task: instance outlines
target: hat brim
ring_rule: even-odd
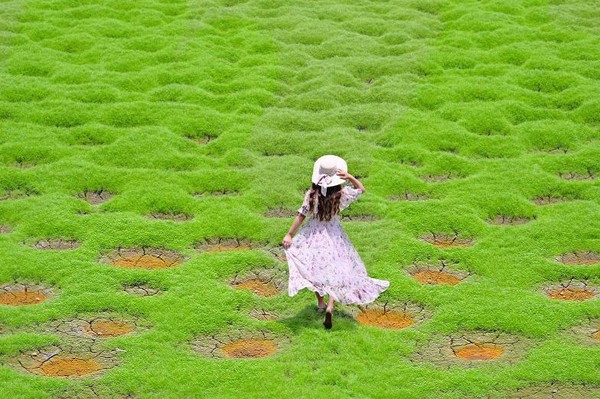
[[[319,171],[320,164],[324,160],[334,161],[337,169],[347,172],[347,164],[345,160],[337,156],[333,155],[324,155],[315,161],[313,168],[312,179],[312,183],[317,184],[320,176]],[[332,181],[325,187],[330,187],[342,184],[346,182],[346,180],[334,174],[332,177]]]

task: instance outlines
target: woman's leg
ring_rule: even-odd
[[[320,296],[318,292],[315,292],[317,298],[318,304],[317,302],[317,307],[320,309],[324,309],[326,306],[323,296]]]
[[[334,304],[334,300],[332,296],[330,295],[329,294],[329,298],[326,310],[327,311],[332,313],[333,312]]]

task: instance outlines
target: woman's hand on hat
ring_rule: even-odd
[[[353,176],[351,175],[347,172],[342,170],[338,170],[336,174],[338,176],[343,179],[347,180],[352,178]]]

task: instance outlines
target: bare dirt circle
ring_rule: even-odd
[[[106,263],[114,266],[126,268],[135,268],[151,270],[168,268],[179,265],[185,260],[184,256],[175,251],[159,248],[140,247],[142,248],[137,248],[119,249],[106,254],[100,258],[100,262]]]
[[[284,282],[285,278],[283,272],[274,268],[265,268],[263,269],[256,269],[241,273],[236,274],[229,284],[234,288],[239,289],[248,290],[259,296],[268,297],[274,296],[280,293],[284,286]]]
[[[17,368],[20,368],[34,374],[52,377],[80,377],[96,375],[104,371],[113,367],[118,363],[116,354],[118,350],[107,350],[99,346],[94,342],[90,340],[71,340],[59,345],[53,345],[34,350],[22,351],[19,356],[10,362]]]
[[[373,326],[388,329],[402,329],[415,324],[415,321],[411,315],[407,313],[394,311],[385,311],[377,309],[363,311],[357,316],[356,320],[361,324]]]
[[[589,284],[587,280],[579,280],[571,279],[560,283],[560,284],[548,286],[543,288],[545,295],[552,299],[566,301],[582,301],[594,299],[598,296],[600,289]]]
[[[361,305],[351,311],[356,321],[360,324],[385,329],[403,329],[414,325],[430,317],[431,313],[428,309],[421,305],[413,302],[382,302],[384,303],[374,302],[367,305]]]
[[[262,309],[250,309],[248,313],[248,316],[254,319],[264,321],[276,320],[279,316],[276,312],[268,310]]]
[[[2,224],[0,224],[0,234],[8,234],[12,232],[12,228],[10,226]]]
[[[441,249],[456,247],[464,247],[472,245],[475,241],[473,239],[465,237],[460,237],[459,233],[452,234],[438,233],[432,233],[422,236],[421,239]]]
[[[152,219],[163,220],[168,220],[178,222],[182,222],[187,221],[193,219],[193,215],[188,214],[184,213],[165,213],[157,212],[146,216]]]
[[[257,330],[251,331],[232,330],[224,333],[198,337],[191,342],[191,348],[195,351],[206,357],[219,358],[258,358],[270,356],[276,353],[285,343],[290,342],[288,338],[284,336],[276,335],[268,331]]]
[[[257,278],[253,278],[241,282],[235,285],[235,288],[249,290],[260,296],[268,297],[277,295],[279,291],[275,284],[269,281],[263,281]]]
[[[457,357],[462,359],[471,360],[490,360],[498,358],[504,354],[505,350],[502,346],[493,344],[485,344],[469,344],[458,348],[454,348],[454,352]]]
[[[81,358],[69,356],[64,357],[56,356],[44,363],[39,367],[42,374],[52,377],[76,377],[89,375],[97,372],[102,369],[102,366],[92,358]]]
[[[600,253],[589,251],[577,250],[570,252],[564,253],[554,259],[556,261],[568,265],[592,265],[600,263]]]
[[[44,302],[52,296],[52,290],[50,287],[41,285],[25,283],[16,283],[14,284],[5,285],[0,287],[0,304],[10,306],[21,306],[32,305]]]
[[[443,271],[420,271],[413,274],[413,278],[422,284],[426,284],[433,285],[437,284],[454,285],[460,283],[461,279],[447,272]]]
[[[458,332],[449,336],[435,335],[427,341],[420,342],[411,359],[416,362],[426,361],[445,367],[457,366],[470,368],[491,362],[513,363],[519,360],[531,345],[531,341],[525,337],[515,335],[498,331],[471,330],[471,331]]]
[[[518,225],[527,223],[536,218],[532,217],[518,216],[510,215],[497,215],[492,218],[488,220],[488,223],[495,225]]]
[[[113,197],[113,194],[107,191],[100,189],[101,190],[89,191],[84,191],[77,194],[77,197],[84,200],[92,205],[96,205],[101,204],[109,200]]]
[[[107,320],[109,321],[97,320],[93,320],[90,324],[85,326],[85,330],[90,334],[95,335],[101,337],[112,337],[124,335],[128,334],[134,331],[134,327],[124,322],[115,321]]]
[[[257,339],[243,339],[241,340],[229,342],[221,348],[225,356],[233,358],[257,358],[270,356],[276,352],[277,346],[273,341]]]
[[[142,297],[159,295],[162,291],[160,289],[148,284],[138,283],[132,284],[125,284],[122,289],[129,294]]]
[[[79,247],[82,244],[76,240],[60,238],[55,238],[49,239],[40,240],[34,243],[32,247],[43,250],[59,250],[74,249]]]
[[[195,247],[199,251],[211,253],[213,252],[234,251],[251,250],[257,247],[250,240],[241,238],[222,238],[219,237],[215,238],[208,238],[203,241],[196,244]]]
[[[547,295],[551,298],[566,301],[584,301],[593,298],[596,294],[592,291],[582,288],[564,288],[560,289],[551,290],[547,291]]]

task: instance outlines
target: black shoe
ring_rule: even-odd
[[[325,319],[323,323],[324,327],[327,329],[331,329],[332,327],[332,313],[328,311],[326,311],[325,314]]]

